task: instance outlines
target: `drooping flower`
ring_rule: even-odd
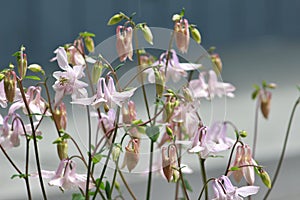
[[[189,27],[188,20],[186,19],[182,19],[180,20],[175,22],[174,30],[175,36],[175,41],[178,48],[182,53],[186,53],[188,50],[190,38]]]
[[[260,104],[261,112],[266,120],[267,118],[268,120],[269,112],[270,114],[271,101],[272,93],[270,91],[264,90],[260,90],[259,95]]]
[[[214,196],[213,200],[242,200],[246,197],[256,194],[259,190],[259,187],[257,186],[245,186],[238,188],[232,185],[232,184],[229,178],[228,177],[223,175],[217,179],[214,180],[212,187],[214,192]]]
[[[219,82],[216,73],[212,70],[211,69],[208,73],[208,80],[206,84],[205,79],[205,75],[207,75],[207,72],[202,72],[199,74],[199,78],[195,80],[191,80],[189,84],[189,88],[194,98],[200,98],[205,97],[208,99],[213,99],[216,94],[218,97],[222,97],[224,95],[230,97],[234,97],[233,91],[234,92],[235,91],[235,87],[231,84],[229,83]]]
[[[84,82],[79,80],[80,79],[84,76],[84,66],[80,65],[76,65],[72,67],[68,64],[67,56],[66,52],[63,47],[59,47],[55,52],[57,55],[56,54],[56,59],[60,68],[65,71],[57,71],[53,73],[53,77],[57,79],[54,85],[53,84],[53,88],[55,91],[55,105],[54,107],[58,105],[62,100],[65,95],[71,95],[73,101],[79,98],[86,98],[87,96],[87,92],[85,88],[85,87],[89,86]]]
[[[170,182],[172,179],[176,182],[178,178],[178,171],[173,168],[176,167],[176,159],[177,161],[176,148],[172,145],[168,147],[167,156],[166,155],[165,150],[166,152],[166,147],[163,147],[162,150],[162,166],[164,175],[168,182]]]
[[[73,188],[78,187],[83,191],[85,191],[86,183],[87,178],[86,175],[76,173],[76,164],[72,160],[68,160],[64,159],[66,160],[61,160],[58,167],[56,171],[50,171],[42,170],[42,177],[45,178],[50,178],[49,185],[53,186],[57,186],[62,190],[68,190]],[[94,184],[91,182],[89,185],[89,189],[93,188]],[[38,175],[39,174],[35,173],[30,176],[32,177],[37,177]]]
[[[253,185],[255,180],[255,174],[254,167],[250,165],[256,165],[256,163],[252,157],[251,149],[249,145],[240,145],[242,146],[238,146],[236,150],[236,156],[232,166],[239,167],[242,169],[230,172],[230,174],[232,174],[234,178],[238,183],[241,181],[242,177],[244,177],[247,183],[251,185]]]
[[[3,125],[2,129],[2,133],[0,137],[0,143],[3,147],[4,148],[9,149],[13,147],[18,147],[20,144],[20,136],[22,136],[24,135],[24,131],[20,120],[19,117],[20,116],[15,114],[13,115],[9,115],[5,116],[3,120],[1,120]],[[13,122],[13,124],[9,124],[9,122],[10,118]]]
[[[216,153],[224,151],[228,149],[230,149],[234,142],[233,139],[230,138],[226,136],[226,123],[216,122],[210,127],[200,127],[195,133],[194,137],[192,141],[192,146],[190,150],[189,151],[193,153],[197,153],[199,152],[201,153],[201,157],[205,159],[206,158],[211,155],[215,155]]]
[[[123,169],[126,165],[130,173],[137,165],[139,160],[140,153],[139,155],[140,141],[139,139],[131,139],[128,144],[125,148],[126,151],[125,152],[124,160],[122,166]]]
[[[186,77],[187,76],[187,72],[186,71],[194,70],[199,68],[203,65],[199,64],[191,63],[180,63],[175,51],[176,50],[171,49],[170,51],[170,55],[168,57],[168,52],[162,53],[159,60],[153,63],[152,66],[155,67],[159,67],[159,72],[163,74],[165,74],[165,70],[167,70],[166,77],[165,76],[166,81],[170,80],[170,78],[171,78],[173,82],[178,82],[182,77]],[[149,74],[148,75],[148,79],[150,83],[155,83],[155,74],[153,69],[149,69],[144,71]],[[168,59],[168,64],[166,68],[167,61]],[[170,57],[169,58],[169,59],[166,58]]]
[[[0,83],[0,105],[2,108],[6,108],[7,106],[7,102],[4,86],[4,81],[3,79]]]
[[[131,125],[134,120],[136,120],[136,110],[135,103],[133,101],[129,101],[127,104],[128,109],[124,104],[122,107],[122,115],[123,123],[125,123],[127,125]],[[139,132],[137,127],[129,127],[129,130],[128,130],[132,137],[136,138],[140,138]]]
[[[123,62],[128,58],[130,60],[132,60],[133,53],[132,40],[132,33],[133,31],[131,27],[118,26],[116,30],[116,46],[117,52],[119,56],[120,61]]]

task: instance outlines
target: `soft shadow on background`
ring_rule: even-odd
[[[114,14],[121,11],[129,15],[136,11],[135,19],[139,22],[147,22],[148,26],[168,28],[172,29],[173,25],[171,20],[172,14],[177,13],[184,7],[186,11],[186,16],[192,23],[197,25],[202,35],[202,44],[205,48],[216,46],[224,65],[222,77],[225,82],[230,82],[237,87],[235,99],[227,99],[226,119],[234,121],[240,128],[249,131],[249,137],[246,141],[251,144],[254,119],[254,112],[255,104],[250,98],[254,83],[260,84],[262,80],[278,83],[278,88],[273,92],[272,108],[269,120],[263,120],[260,115],[258,148],[257,157],[269,170],[272,174],[279,155],[290,112],[293,104],[299,94],[296,87],[300,82],[299,78],[300,72],[299,60],[300,52],[300,27],[299,23],[300,15],[300,1],[294,0],[254,0],[250,1],[234,0],[207,0],[203,1],[167,0],[162,1],[156,0],[109,0],[105,1],[95,0],[86,1],[72,0],[61,1],[57,0],[48,1],[32,0],[13,0],[2,2],[0,8],[0,65],[2,69],[15,60],[11,55],[18,50],[22,43],[26,48],[29,63],[40,63],[49,75],[58,68],[56,64],[48,62],[53,56],[53,50],[64,43],[71,42],[76,38],[79,32],[88,31],[96,34],[95,44],[97,44],[115,34],[115,27],[108,27],[106,24],[109,18]],[[283,165],[284,169],[279,177],[278,182],[270,199],[295,198],[300,194],[296,186],[300,184],[298,171],[300,154],[299,135],[300,126],[295,123],[292,128],[287,157]],[[25,191],[22,181],[15,179],[10,181],[10,176],[14,173],[1,153],[0,192],[2,196],[0,199],[23,199]],[[46,168],[55,170],[58,160],[54,150],[44,149],[41,144],[41,154],[45,153],[52,156],[42,157],[42,165]],[[160,188],[173,192],[174,186],[167,185],[164,180],[157,178],[153,191],[153,199],[167,199],[161,196]],[[139,183],[144,179],[133,176],[132,184],[140,199],[144,198],[144,190]],[[197,176],[189,176],[194,184],[195,198],[201,185],[201,179],[196,170]],[[17,162],[22,163],[23,154],[21,150],[12,149],[11,152],[21,159]],[[221,170],[212,165],[208,175],[214,176],[216,171]],[[57,189],[50,188],[54,195],[60,193]],[[190,163],[194,169],[198,168],[198,163]],[[48,136],[51,144],[56,136]],[[296,114],[295,119],[299,120],[300,114]],[[62,198],[59,194],[57,198]],[[37,193],[37,197],[41,194]]]

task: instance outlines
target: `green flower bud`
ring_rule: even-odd
[[[166,133],[167,133],[169,137],[173,138],[173,130],[168,126],[166,126]]]
[[[12,103],[14,101],[16,86],[16,75],[14,71],[9,71],[5,74],[4,83],[4,88],[6,96],[6,98],[8,101],[8,102]]]
[[[39,72],[43,74],[44,76],[45,73],[41,66],[37,64],[32,64],[28,66],[28,69],[33,72],[37,72],[35,73]]]
[[[153,45],[153,36],[151,31],[149,27],[145,24],[144,23],[141,27],[142,33],[143,31],[143,35],[145,39],[149,44]]]
[[[103,66],[101,62],[96,62],[93,67],[92,72],[92,83],[95,84],[97,83],[102,73],[102,70],[104,66]]]
[[[57,149],[58,155],[61,161],[62,160],[68,158],[68,145],[67,140],[62,140],[61,142],[57,143]]]
[[[191,35],[194,40],[199,44],[201,43],[201,35],[198,29],[194,27],[189,28],[191,29]]]
[[[174,14],[172,17],[172,21],[179,21],[182,17],[182,16],[178,14]]]
[[[108,25],[113,25],[118,23],[124,19],[124,15],[120,13],[116,14],[110,18],[107,24]]]
[[[117,162],[118,159],[121,153],[121,149],[120,145],[115,145],[113,148],[112,153],[113,161]]]
[[[260,176],[263,182],[267,188],[271,188],[272,187],[272,183],[270,177],[266,171],[262,169],[260,172]]]
[[[86,47],[89,52],[94,52],[94,42],[91,36],[88,36],[84,38],[85,45]]]
[[[5,75],[1,73],[0,74],[0,81],[2,81],[5,77]]]
[[[244,138],[247,137],[247,132],[245,130],[241,130],[243,131],[240,131],[240,136]]]
[[[164,91],[165,83],[165,78],[163,74],[159,72],[155,67],[154,69],[155,79],[156,89],[156,93],[159,98],[161,98]]]

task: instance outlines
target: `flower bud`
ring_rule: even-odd
[[[58,155],[60,159],[60,160],[64,160],[64,159],[68,158],[68,145],[67,140],[62,140],[61,142],[57,143],[57,149]]]
[[[143,31],[143,35],[145,39],[149,44],[153,45],[153,36],[151,31],[149,27],[145,24],[144,23],[141,27],[142,33]]]
[[[266,186],[266,187],[271,188],[272,187],[272,183],[270,178],[268,174],[265,170],[261,169],[263,170],[260,170],[260,176],[263,182]]]
[[[90,36],[86,36],[84,39],[85,45],[88,51],[90,52],[94,52],[94,42],[92,37]]]
[[[166,132],[169,137],[173,138],[173,130],[168,126],[166,126]]]
[[[154,69],[155,79],[156,89],[156,93],[159,98],[161,98],[164,91],[165,82],[165,78],[163,74],[159,72],[155,67]]]
[[[117,14],[116,14],[110,18],[107,24],[108,25],[113,25],[118,23],[122,20],[124,19],[124,15],[120,13],[119,13]]]
[[[62,102],[58,107],[53,114],[53,117],[56,124],[59,130],[66,130],[67,122],[67,113],[65,104]]]
[[[122,167],[123,169],[126,165],[130,173],[134,168],[135,168],[138,163],[139,159],[139,143],[140,143],[139,139],[131,139],[128,144],[125,148],[126,152],[125,153],[124,161]]]
[[[164,175],[168,182],[170,182],[172,178],[172,177],[176,179],[176,176],[175,177],[172,175],[176,175],[176,173],[176,171],[174,174],[174,170],[173,167],[175,167],[176,163],[176,148],[172,145],[173,146],[169,146],[168,151],[168,156],[165,155],[165,151],[166,149],[164,146],[162,149],[162,163],[163,171]]]
[[[17,59],[18,67],[19,76],[22,78],[26,76],[27,66],[27,57],[25,53],[22,52],[26,49],[23,47],[21,47],[21,51],[19,51],[19,52],[15,54]]]
[[[16,75],[14,71],[9,71],[7,72],[6,72],[4,80],[4,88],[6,96],[6,98],[8,101],[8,102],[12,103],[14,100],[16,88]]]
[[[241,130],[243,131],[240,131],[240,136],[244,138],[247,137],[247,132],[245,130]]]
[[[193,102],[194,100],[191,94],[191,92],[189,88],[185,87],[182,88],[182,89],[184,97],[187,102]]]
[[[211,60],[214,66],[214,71],[218,74],[220,74],[222,71],[222,62],[218,54],[211,54],[210,57],[211,55]]]
[[[6,76],[2,73],[0,73],[0,81],[2,81],[5,77]]]
[[[121,148],[119,144],[115,145],[114,145],[112,152],[112,155],[113,161],[117,162],[118,159],[121,153]]]
[[[41,66],[37,64],[32,64],[28,66],[28,69],[33,72],[39,72],[43,74],[45,74],[45,73]]]
[[[102,73],[102,70],[104,66],[103,66],[101,62],[96,62],[93,67],[92,72],[92,83],[95,84],[97,83]]]
[[[271,97],[271,92],[267,91],[261,91],[260,96],[261,106],[260,104],[261,111],[265,119],[268,119],[269,111],[270,113]]]
[[[201,43],[201,37],[200,33],[198,29],[194,27],[189,28],[191,29],[191,35],[194,40],[199,44]]]
[[[182,18],[182,16],[178,14],[174,14],[172,17],[172,21],[175,21],[173,22],[178,21]]]

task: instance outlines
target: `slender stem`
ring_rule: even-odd
[[[204,186],[205,194],[205,200],[208,200],[208,188],[206,182],[207,184],[207,178],[205,164],[205,159],[202,159],[200,155],[199,156],[200,165],[201,169],[202,181]]]
[[[206,187],[207,189],[207,185],[210,181],[215,180],[215,178],[211,178],[208,180],[207,181],[203,186],[199,195],[198,200],[200,200],[202,196],[205,189]]]
[[[136,200],[137,199],[132,191],[129,186],[127,182],[126,181],[126,180],[123,175],[119,168],[118,167],[118,172],[126,188],[130,194],[133,199]]]
[[[274,187],[276,181],[278,177],[280,170],[284,157],[287,145],[287,143],[290,132],[292,121],[294,117],[294,114],[298,105],[300,101],[300,97],[299,96],[295,103],[290,116],[288,125],[284,142],[280,158],[276,169],[275,174],[272,181],[272,187],[269,189],[264,197],[264,200],[266,200],[268,197],[270,193]]]
[[[86,200],[89,200],[89,184],[91,165],[92,161],[91,150],[91,123],[89,107],[87,106],[86,106],[88,122],[88,162],[87,173],[86,190]]]
[[[0,143],[0,147],[3,153],[13,167],[20,175],[22,174],[21,170],[20,170],[9,156],[5,150]]]
[[[93,200],[96,199],[97,194],[99,191],[100,185],[104,176],[106,170],[108,165],[109,159],[113,149],[113,145],[116,138],[118,127],[117,129],[119,118],[118,116],[120,115],[120,107],[118,107],[116,114],[117,117],[115,123],[115,127],[113,135],[112,142],[111,142],[108,154],[106,158],[106,160],[101,173],[98,183],[96,185],[96,189],[95,193],[93,197]]]
[[[26,136],[26,157],[25,172],[26,175],[25,180],[27,191],[28,199],[32,199],[31,194],[30,185],[28,177],[29,171],[29,151],[30,153],[29,148],[30,141]]]
[[[229,158],[225,173],[225,175],[226,177],[229,171],[230,166],[233,155],[234,150],[236,146],[239,142],[239,140],[237,139],[232,148]]]
[[[150,154],[149,169],[148,179],[147,190],[147,194],[146,199],[149,200],[150,198],[151,187],[152,183],[151,185],[152,177],[152,169],[153,159],[153,155],[154,143],[152,139],[150,142]]]
[[[40,164],[39,153],[37,143],[36,132],[34,126],[33,119],[29,107],[25,93],[23,88],[22,81],[21,79],[18,79],[19,88],[22,96],[23,101],[25,105],[26,110],[28,114],[29,119],[31,127],[33,139],[34,147],[35,156],[37,167],[39,178],[40,185],[42,192],[42,193],[44,200],[46,200],[47,199],[46,192],[44,187],[43,180],[41,172],[41,168]]]
[[[258,129],[258,121],[259,105],[259,100],[260,102],[259,98],[258,98],[256,107],[255,112],[254,128],[253,146],[252,149],[252,157],[255,158],[256,148],[257,141]]]

